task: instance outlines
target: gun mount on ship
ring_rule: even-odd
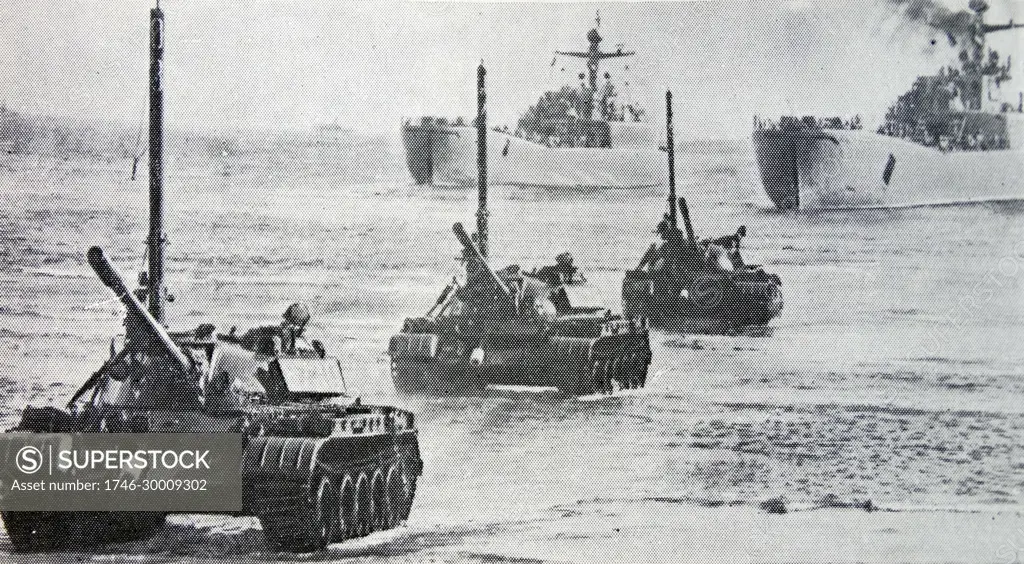
[[[652,325],[689,332],[718,333],[737,331],[746,327],[764,325],[780,313],[783,306],[780,277],[767,273],[759,266],[745,264],[739,250],[747,229],[742,225],[734,235],[698,241],[695,236],[685,198],[678,198],[678,208],[683,217],[686,233],[678,228],[674,175],[674,143],[672,131],[671,92],[666,94],[667,144],[669,163],[669,182],[668,211],[656,230],[662,240],[661,245],[652,244],[635,269],[626,272],[622,287],[623,310],[625,317],[649,319]]]
[[[163,207],[160,61],[163,48],[163,13],[157,8],[151,11],[151,33],[150,206],[149,269],[143,289],[133,293],[99,247],[87,251],[88,262],[102,282],[118,297],[127,310],[125,343],[74,394],[66,408],[28,406],[13,433],[224,433],[241,435],[244,447],[241,469],[243,514],[258,517],[270,546],[289,551],[313,551],[332,543],[394,527],[408,518],[422,464],[413,413],[392,407],[367,405],[347,394],[340,364],[319,341],[306,339],[305,330],[311,315],[300,303],[287,308],[282,324],[255,328],[239,336],[217,333],[216,327],[206,323],[191,331],[169,332],[163,324],[166,289],[163,282],[163,260],[166,237],[162,230]],[[3,521],[15,551],[73,549],[111,541],[145,538],[163,526],[164,512],[37,512],[3,511]]]

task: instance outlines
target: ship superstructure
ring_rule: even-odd
[[[1011,90],[1010,57],[1003,58],[985,45],[986,34],[1024,27],[1013,22],[991,26],[983,21],[988,5],[980,0],[970,1],[970,12],[960,12],[966,23],[959,36],[949,33],[950,43],[960,49],[957,64],[944,67],[935,75],[918,77],[909,90],[890,107],[882,124],[875,129],[865,129],[859,117],[849,119],[784,116],[775,122],[754,118],[753,142],[766,193],[779,209],[806,209],[922,205],[1024,198],[1024,92]]]

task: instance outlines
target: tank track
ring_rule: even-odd
[[[66,549],[89,548],[112,542],[126,542],[150,537],[162,528],[166,519],[166,513],[158,512],[35,512],[5,511],[0,513],[14,552],[46,552]],[[51,407],[35,408],[30,406],[25,408],[20,424],[12,430],[43,433],[68,432],[81,429],[81,420],[64,411]]]
[[[633,335],[628,336],[607,336],[599,338],[592,346],[591,361],[588,374],[580,374],[577,395],[604,394],[614,394],[616,383],[619,389],[639,389],[645,387],[651,355],[647,338],[640,339]]]
[[[155,512],[2,512],[2,519],[15,552],[42,552],[93,547],[112,542],[126,542],[150,537],[163,527],[167,514]]]
[[[263,436],[250,438],[243,455],[243,514],[259,517],[268,545],[278,551],[313,552],[333,543],[396,527],[408,519],[422,466],[414,433],[390,433],[389,425],[382,419],[383,432],[374,433],[378,428],[368,428],[365,435],[320,437],[295,437]],[[112,542],[127,542],[148,538],[164,527],[166,512],[11,512],[0,513],[15,552],[44,552],[93,547]],[[29,407],[19,430],[42,432],[53,428],[52,408],[37,410]],[[40,422],[47,422],[46,429],[34,428]]]
[[[414,458],[401,454],[401,448],[381,449],[372,447],[365,450],[376,453],[361,459],[346,459],[343,464],[326,462],[321,454],[327,442],[347,440],[338,438],[316,439],[312,438],[258,437],[251,440],[246,449],[243,463],[246,485],[245,498],[246,512],[259,517],[268,544],[279,551],[312,552],[334,543],[397,527],[408,518],[420,472],[418,456]]]

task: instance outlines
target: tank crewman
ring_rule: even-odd
[[[745,226],[740,226],[735,234],[721,237],[708,241],[711,245],[717,245],[725,249],[727,255],[734,268],[738,269],[743,267],[744,265],[740,250],[742,240],[746,234],[746,230]]]
[[[555,257],[556,265],[546,265],[535,271],[534,276],[539,279],[551,285],[573,284],[586,282],[586,278],[580,273],[573,263],[573,258],[571,253],[566,252],[560,254]]]

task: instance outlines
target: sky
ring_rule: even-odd
[[[637,55],[602,66],[618,81],[629,81],[628,97],[646,108],[651,118],[662,119],[664,89],[673,89],[677,127],[682,134],[734,138],[748,136],[753,115],[861,115],[872,125],[919,74],[933,74],[955,54],[942,33],[901,16],[895,0],[760,0],[700,2],[343,2],[296,0],[162,0],[167,32],[165,79],[167,122],[175,127],[214,132],[244,129],[307,129],[332,122],[364,132],[396,131],[403,115],[472,115],[475,111],[475,71],[482,59],[488,68],[488,104],[491,124],[514,126],[517,117],[545,91],[576,81],[583,62],[553,55],[556,50],[585,50],[585,37],[599,11],[603,47],[610,51],[620,44]],[[0,11],[0,102],[20,112],[139,124],[145,115],[148,13],[153,0],[3,0]],[[1023,30],[989,35],[989,45],[1004,54],[1015,52],[1013,90],[1024,90],[1024,34]],[[991,1],[987,21],[1024,20],[1024,3]],[[934,0],[955,10],[966,9],[966,1]]]

